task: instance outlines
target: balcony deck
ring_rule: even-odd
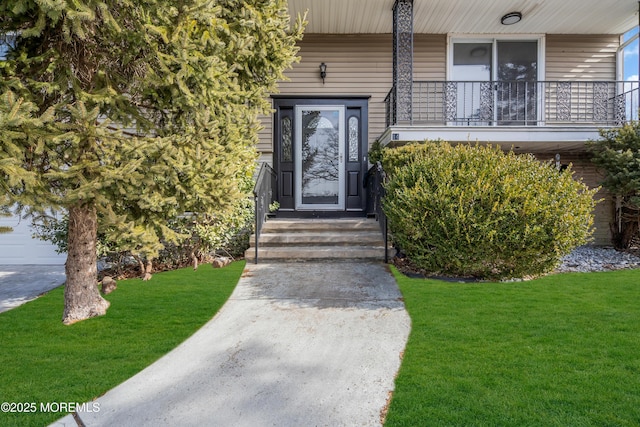
[[[385,144],[400,141],[431,139],[443,139],[451,141],[471,141],[534,145],[541,150],[556,147],[561,143],[563,149],[575,150],[583,147],[586,140],[598,138],[598,129],[622,125],[631,120],[637,120],[640,91],[638,82],[606,81],[414,81],[410,96],[402,96],[396,87],[392,88],[385,101],[387,130],[380,139]]]

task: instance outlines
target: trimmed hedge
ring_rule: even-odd
[[[383,165],[390,177],[384,208],[394,240],[411,261],[419,267],[435,274],[497,279],[536,275],[548,272],[558,264],[561,258],[577,246],[587,243],[592,233],[594,198],[597,189],[590,190],[580,181],[574,180],[571,167],[561,173],[550,163],[542,163],[530,155],[517,155],[512,152],[505,153],[498,147],[462,144],[453,146],[445,142],[428,142],[382,150]]]

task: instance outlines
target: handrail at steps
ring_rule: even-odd
[[[267,163],[262,163],[256,181],[253,192],[255,204],[255,254],[254,263],[258,264],[258,258],[259,238],[263,225],[266,221],[270,205],[274,202],[277,188],[276,183],[277,175],[271,166]]]
[[[384,240],[384,249],[385,253],[384,258],[385,263],[388,263],[388,239],[387,218],[383,209],[382,202],[385,196],[385,190],[384,185],[386,181],[386,174],[380,162],[377,163],[369,169],[367,176],[368,200],[367,212],[375,215],[376,219],[379,223]]]

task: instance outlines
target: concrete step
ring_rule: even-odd
[[[328,232],[333,231],[337,232],[348,231],[379,231],[380,227],[377,221],[370,219],[356,219],[273,219],[266,222],[263,227],[262,233],[268,233],[284,231],[292,233],[299,232],[310,232],[315,231]]]
[[[372,219],[358,218],[346,219],[273,219],[266,222],[263,227],[259,242],[259,261],[302,261],[325,260],[383,260],[385,255],[384,240],[378,222]],[[247,261],[253,262],[255,257],[255,236],[251,236],[251,247],[244,253]]]
[[[261,247],[286,246],[296,245],[305,246],[336,246],[363,245],[370,245],[383,244],[382,236],[380,231],[354,231],[338,232],[332,231],[328,232],[312,231],[314,232],[304,231],[284,233],[284,232],[277,233],[271,231],[267,233],[261,233],[259,243]],[[252,235],[250,241],[251,246],[255,246],[255,235]]]
[[[268,247],[259,249],[259,261],[307,261],[330,260],[373,260],[380,261],[384,259],[384,246],[352,246],[348,247],[342,246],[288,246],[286,247]],[[253,262],[255,259],[255,249],[251,248],[246,251],[245,255],[246,261]]]

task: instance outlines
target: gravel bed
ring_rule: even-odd
[[[556,270],[558,272],[584,272],[607,271],[634,268],[640,268],[640,258],[629,253],[617,251],[613,248],[589,246],[583,246],[577,248],[570,254],[564,257],[561,264]]]

